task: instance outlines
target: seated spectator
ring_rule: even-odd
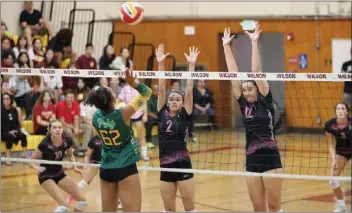
[[[120,70],[125,71],[127,67],[133,69],[133,63],[131,59],[130,58],[130,54],[128,48],[122,48],[120,51],[120,56],[117,56],[113,61],[110,66],[111,69]]]
[[[80,129],[84,131],[83,139],[83,143],[81,147],[81,150],[86,151],[88,147],[88,144],[94,132],[94,128],[92,124],[94,114],[96,110],[96,109],[94,106],[84,105],[84,103],[82,100],[80,103]],[[84,96],[83,99],[84,101],[86,96]]]
[[[13,97],[9,94],[8,93],[4,93],[3,95],[2,93],[1,115],[1,140],[5,142],[6,142],[6,157],[9,158],[11,157],[11,151],[13,144],[17,144],[20,140],[23,151],[23,156],[26,156],[27,146],[27,138],[26,134],[23,133],[20,128],[19,117],[18,113],[15,107],[12,106],[14,101]],[[11,165],[11,161],[7,161],[5,165]]]
[[[35,59],[33,61],[33,67],[35,68],[39,68],[45,66],[45,60],[44,62],[45,57],[45,53],[43,49],[43,47],[42,40],[38,38],[34,38],[36,39],[33,39],[33,50],[35,57]]]
[[[86,86],[84,78],[78,78],[77,85],[76,89],[75,87],[75,93],[76,99],[79,103],[80,102],[84,101],[87,96],[90,91],[90,89]]]
[[[96,89],[100,87],[109,87],[109,82],[108,78],[104,77],[100,77],[102,78],[99,78],[98,84],[92,89]]]
[[[209,122],[213,123],[214,121],[214,117],[215,115],[213,107],[214,103],[213,94],[210,90],[205,87],[205,81],[203,80],[197,80],[197,87],[193,90],[194,102],[194,107],[193,112],[192,114],[196,116],[199,115],[203,115],[207,114],[209,117]]]
[[[115,58],[114,49],[112,45],[106,45],[103,50],[103,54],[100,59],[99,62],[99,69],[104,70],[109,70],[111,69],[110,66],[112,62],[113,62]]]
[[[1,21],[1,38],[5,37],[5,36],[9,35],[8,29],[6,24],[4,23],[6,22]]]
[[[8,55],[9,53],[12,57],[13,62],[14,66],[17,61],[17,59],[14,52],[13,53],[14,41],[11,39],[13,38],[3,37],[1,39],[1,55],[8,53]],[[7,56],[6,58],[8,58]],[[3,59],[3,56],[2,57]]]
[[[38,92],[38,88],[32,88],[28,80],[28,77],[19,75],[12,75],[9,79],[9,86],[11,94],[14,95],[17,106],[25,109],[26,115],[26,119],[29,119],[31,116],[33,106],[36,99],[37,98],[36,93]]]
[[[158,114],[157,105],[158,93],[159,89],[158,88],[158,84],[156,84],[152,86],[152,95],[147,102],[148,112],[148,120],[145,124],[146,132],[146,136],[147,146],[150,148],[154,147],[153,143],[151,142],[152,140],[152,128],[154,125],[158,125]]]
[[[33,66],[33,61],[35,58],[35,57],[32,45],[32,38],[27,38],[23,35],[20,35],[17,41],[17,45],[13,48],[13,51],[17,59],[18,57],[19,59],[19,54],[22,52],[27,52],[30,60],[29,61],[31,65],[32,68]]]
[[[44,86],[45,90],[49,90],[52,95],[54,98],[54,103],[56,103],[61,100],[61,98],[63,91],[63,85],[62,76],[54,75],[56,76],[48,75],[44,75],[43,79],[44,83]],[[53,61],[54,54],[52,50],[50,49],[46,52],[45,57],[45,68],[55,69],[59,69],[58,68],[57,64]]]
[[[70,29],[64,28],[60,30],[59,30],[56,35],[49,40],[47,49],[52,49],[54,52],[55,57],[55,61],[60,67],[63,60],[64,50],[64,49],[72,46],[72,43],[73,33]],[[67,68],[69,67],[65,67],[63,68]]]
[[[32,68],[31,65],[29,56],[27,52],[20,52],[18,56],[18,67],[21,68]]]
[[[18,119],[20,124],[21,130],[21,132],[25,134],[27,137],[29,134],[25,129],[23,124],[23,120],[21,108],[19,107],[17,107],[17,105],[15,101],[14,100],[12,106],[16,108],[18,115]],[[8,83],[7,81],[3,81],[2,83],[1,90],[1,95],[5,94],[6,93],[7,93],[11,95],[10,89],[9,88]],[[13,99],[13,96],[12,97]]]
[[[21,12],[20,17],[20,25],[24,30],[26,34],[40,35],[44,35],[48,33],[50,37],[54,35],[54,31],[51,24],[43,19],[42,16],[41,12],[35,9],[33,9],[33,2],[31,1],[25,1],[24,4],[24,10]]]
[[[97,64],[96,60],[93,56],[93,53],[94,49],[92,44],[87,44],[85,48],[85,54],[82,55],[77,59],[76,64],[76,68],[79,69],[88,69],[92,70],[93,69],[97,69]],[[88,78],[86,82],[87,86],[91,88],[93,88],[98,82],[98,78]]]
[[[172,79],[171,82],[171,88],[174,92],[174,90],[178,91],[182,91],[181,88],[181,84],[180,80],[176,79]]]
[[[6,68],[12,68],[16,67],[14,65],[14,59],[13,55],[9,52],[2,52],[1,55],[1,67]]]
[[[56,119],[55,110],[55,106],[52,102],[52,97],[50,92],[45,90],[45,91],[41,93],[34,107],[33,114],[33,123],[34,131],[36,135],[46,135],[48,130],[48,126],[50,122],[51,121]]]
[[[79,134],[83,132],[83,131],[79,129],[79,123],[80,109],[79,104],[76,100],[75,102],[75,97],[73,91],[69,89],[65,91],[65,100],[62,101],[57,104],[56,109],[56,118],[61,120],[64,125],[64,131],[68,136],[73,138],[73,143],[76,153],[80,148],[74,136],[78,136]],[[80,155],[82,155],[82,152],[79,152]]]
[[[126,83],[124,79],[120,78],[111,78],[110,85],[109,83],[111,90],[112,88],[112,90],[116,95],[118,97],[121,91],[125,84]]]

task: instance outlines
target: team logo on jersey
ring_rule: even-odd
[[[112,130],[112,128],[113,130],[116,124],[114,120],[109,120],[108,118],[104,119],[103,118],[99,118],[97,119],[98,127],[101,128],[108,128]]]
[[[246,106],[245,111],[245,115],[248,120],[251,120],[255,118],[255,106]]]
[[[61,159],[63,155],[62,152],[63,151],[57,151],[56,153],[55,151],[55,156],[56,160],[57,160]]]
[[[137,102],[137,106],[140,107],[143,105],[143,101],[139,100]]]

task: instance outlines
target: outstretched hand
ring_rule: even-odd
[[[251,33],[247,31],[244,32],[249,36],[252,41],[257,41],[259,39],[260,35],[260,34],[262,30],[260,30],[260,26],[258,22],[256,22],[256,24],[255,31],[252,33]]]
[[[194,45],[193,47],[190,47],[189,50],[189,54],[188,56],[185,52],[184,54],[188,62],[188,63],[192,64],[196,64],[195,63],[200,52],[199,50],[198,52],[198,47],[197,49]]]
[[[225,45],[229,45],[234,37],[236,36],[234,35],[231,36],[231,32],[229,27],[227,28],[225,28],[224,33],[222,38],[224,47]]]
[[[156,58],[158,62],[159,63],[164,62],[165,59],[169,54],[170,53],[164,54],[164,46],[163,44],[159,44],[157,50],[156,48],[155,56],[156,54]]]
[[[138,84],[136,80],[136,75],[134,74],[132,69],[127,68],[125,72],[125,79],[127,83],[133,87],[137,86]]]

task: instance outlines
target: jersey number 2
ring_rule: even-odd
[[[119,130],[104,131],[106,130],[99,130],[100,135],[103,140],[105,145],[108,146],[118,146],[122,143],[120,143],[116,140],[119,138],[120,134],[118,131]]]
[[[167,120],[166,125],[167,123],[168,128],[167,126],[166,132],[170,132],[168,133],[172,132],[172,128],[171,130],[172,124],[172,120]]]

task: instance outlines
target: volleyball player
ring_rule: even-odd
[[[231,81],[234,95],[240,106],[246,131],[246,169],[248,172],[263,173],[282,173],[282,166],[278,146],[276,141],[273,127],[274,113],[274,108],[272,102],[272,94],[269,88],[267,81],[261,80],[256,81]],[[255,211],[265,212],[267,209],[267,204],[271,212],[281,211],[281,201],[282,179],[256,176],[250,176],[246,178],[247,180],[247,186],[249,191],[249,195]],[[238,68],[234,57],[233,56],[230,44],[234,36],[230,36],[230,28],[224,29],[223,44],[226,61],[229,72],[238,72]],[[260,34],[259,24],[257,23],[254,33],[245,32],[251,40],[252,46],[252,72],[259,72],[259,64],[258,41]]]
[[[101,150],[102,142],[101,138],[97,135],[96,135],[91,138],[91,139],[88,144],[88,148],[84,158],[84,163],[87,163],[100,164],[101,160]],[[90,184],[98,173],[100,168],[96,167],[88,166],[90,167],[84,167],[82,172],[83,180],[81,180],[78,184],[79,188],[83,190],[90,185]],[[73,198],[70,194],[67,199],[68,204],[72,201]],[[122,209],[122,205],[121,204],[119,200],[119,202],[118,209]]]
[[[72,179],[66,175],[62,166],[63,165],[58,165],[40,164],[39,166],[35,164],[29,163],[29,166],[37,171],[40,184],[59,205],[54,212],[68,212],[69,206],[60,188],[69,194],[71,194],[76,201],[75,211],[85,211],[87,206],[86,198],[83,193]],[[66,151],[69,161],[76,162],[72,148],[72,138],[63,136],[63,123],[59,120],[52,120],[48,126],[48,134],[41,142],[38,147],[32,155],[30,159],[39,159],[53,161],[62,161]],[[80,174],[80,170],[74,165],[74,170]]]
[[[113,212],[117,211],[118,201],[120,197],[124,211],[132,211],[134,212],[141,211],[141,187],[136,164],[140,159],[138,144],[134,135],[130,118],[137,110],[145,104],[151,95],[151,89],[142,83],[139,83],[135,78],[132,70],[128,69],[124,72],[126,76],[125,80],[140,93],[128,105],[122,109],[115,109],[116,96],[110,88],[102,87],[90,92],[84,104],[93,105],[98,109],[94,115],[92,123],[103,142],[101,156],[101,165],[100,169],[102,209],[103,212]]]
[[[188,124],[191,120],[191,115],[193,107],[193,80],[188,80],[187,83],[186,94],[178,90],[174,90],[165,95],[165,79],[159,79],[159,90],[157,107],[158,109],[158,125],[159,147],[159,157],[161,168],[171,168],[190,169],[192,168],[191,161],[187,147],[188,134]],[[164,204],[164,211],[176,211],[176,195],[178,189],[180,191],[185,211],[196,211],[195,206],[195,190],[193,177],[193,173],[162,172],[160,173],[161,187],[161,194]],[[160,71],[165,71],[165,59],[168,54],[164,54],[164,45],[159,45],[156,51],[156,57],[159,64],[157,69]],[[189,63],[189,71],[195,71],[195,63],[199,53],[198,48],[192,47],[188,55],[185,53],[186,58]],[[167,100],[165,105],[165,99]]]
[[[330,156],[332,160],[331,175],[334,176],[340,176],[345,167],[346,163],[351,159],[352,155],[352,118],[349,117],[349,109],[347,104],[343,103],[338,103],[335,108],[336,117],[326,122],[325,127],[326,137],[327,135]],[[337,180],[330,180],[329,183],[337,199],[337,207],[334,212],[346,212],[347,210],[346,205],[341,187]]]

